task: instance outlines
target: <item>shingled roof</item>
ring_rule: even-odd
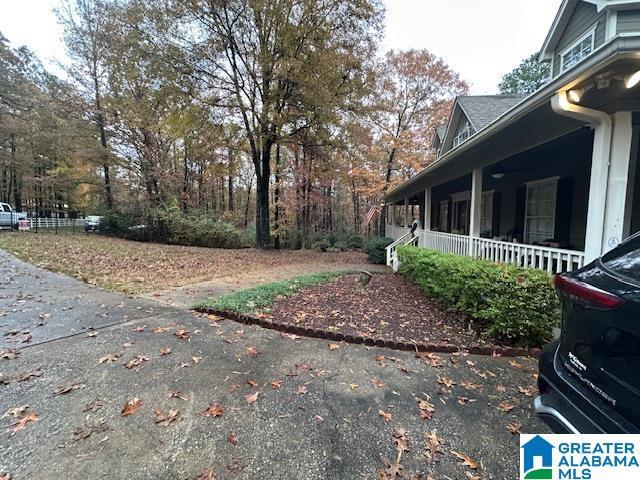
[[[486,96],[462,96],[457,99],[459,104],[476,131],[479,131],[497,119],[504,113],[523,100],[527,96],[523,95],[488,95]]]

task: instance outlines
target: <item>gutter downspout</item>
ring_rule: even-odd
[[[594,137],[587,217],[587,222],[585,238],[585,264],[589,263],[599,257],[604,250],[603,237],[604,237],[606,205],[611,151],[613,125],[611,116],[605,112],[573,104],[568,100],[566,91],[559,91],[551,99],[551,106],[557,114],[581,121],[591,126],[594,130]]]

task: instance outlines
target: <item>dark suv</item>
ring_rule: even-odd
[[[562,305],[562,327],[560,339],[547,346],[540,355],[538,384],[540,395],[534,400],[534,409],[541,419],[556,433],[640,433],[640,234],[636,234],[607,254],[581,269],[574,272],[557,275],[554,280]]]

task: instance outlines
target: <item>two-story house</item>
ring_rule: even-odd
[[[386,200],[387,235],[397,240],[388,251],[388,262],[394,265],[396,245],[409,242],[408,228],[415,217],[419,218],[422,226],[415,241],[422,247],[556,272],[579,268],[615,246],[626,237],[640,229],[640,174],[636,175],[640,126],[640,1],[618,0],[564,0],[543,45],[539,59],[550,63],[552,75],[547,84],[529,96],[469,96],[456,99],[446,128],[438,131],[433,145],[438,153],[437,160],[408,181],[388,193]]]

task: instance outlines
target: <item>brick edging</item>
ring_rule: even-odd
[[[285,333],[338,342],[342,342],[387,348],[397,350],[417,352],[452,353],[460,351],[468,352],[470,354],[491,356],[495,354],[506,357],[529,356],[537,358],[541,350],[537,348],[524,348],[494,345],[483,346],[473,345],[469,347],[459,347],[453,344],[441,343],[422,343],[400,342],[365,336],[346,335],[341,333],[332,332],[315,328],[301,327],[279,323],[252,315],[238,313],[226,310],[221,310],[205,307],[197,307],[192,310],[202,313],[216,315],[226,319],[249,325],[255,325]]]

